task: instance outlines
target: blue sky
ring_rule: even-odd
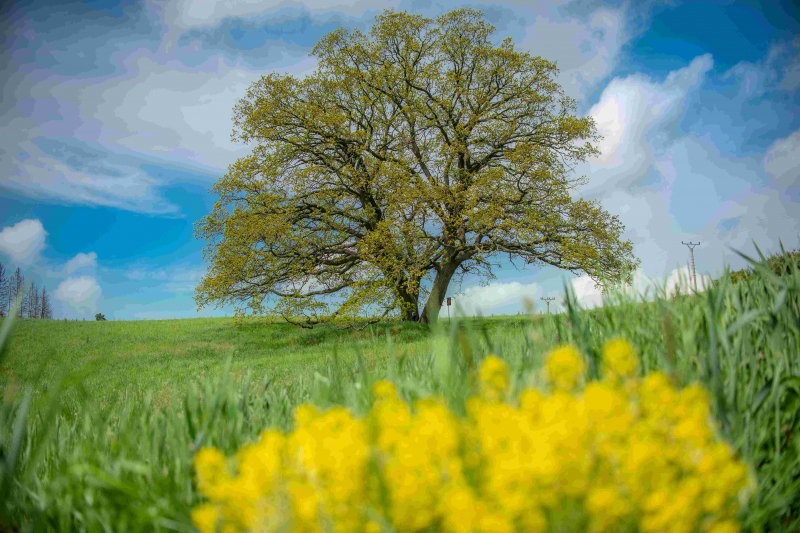
[[[641,291],[655,282],[673,285],[687,272],[688,250],[680,241],[701,242],[695,251],[699,277],[721,271],[724,263],[740,269],[745,263],[727,247],[754,253],[753,240],[767,252],[800,246],[800,7],[793,1],[597,2],[580,0],[485,2],[414,0],[206,0],[50,1],[28,0],[4,8],[0,20],[5,41],[0,49],[0,74],[4,80],[0,114],[0,260],[54,293],[56,317],[89,318],[97,311],[117,320],[226,315],[231,308],[196,310],[192,291],[204,273],[203,242],[194,239],[192,225],[210,210],[215,198],[208,190],[233,162],[253,148],[231,142],[232,109],[253,81],[272,71],[303,77],[316,69],[311,49],[323,35],[338,28],[368,30],[380,9],[393,8],[431,17],[464,5],[481,9],[495,28],[495,43],[510,35],[517,48],[558,62],[563,89],[579,101],[579,114],[593,116],[603,136],[600,156],[575,169],[590,180],[577,194],[597,201],[621,219],[642,263],[634,284]],[[597,305],[600,299],[592,281],[548,267],[519,270],[501,260],[494,281],[467,277],[449,288],[468,313],[517,313],[521,298],[557,297],[551,308],[558,309],[565,278],[586,305]]]

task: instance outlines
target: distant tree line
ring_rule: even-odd
[[[44,286],[40,289],[33,280],[26,288],[25,280],[19,267],[10,275],[4,265],[0,262],[0,317],[7,317],[16,299],[21,297],[21,304],[17,312],[17,318],[34,318],[49,319],[53,318],[51,297]]]

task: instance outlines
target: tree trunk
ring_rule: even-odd
[[[400,287],[397,290],[399,296],[405,304],[405,308],[402,312],[402,319],[405,321],[414,321],[419,318],[418,299],[419,289],[417,288],[416,292],[412,293]]]
[[[448,286],[451,279],[459,265],[461,261],[449,261],[444,263],[437,273],[432,286],[430,294],[423,311],[420,321],[424,323],[435,324],[438,319],[438,315],[445,297]]]

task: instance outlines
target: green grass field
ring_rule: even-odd
[[[103,405],[116,401],[127,391],[131,394],[149,390],[156,394],[157,404],[163,406],[175,392],[185,390],[188,384],[220,373],[227,359],[232,358],[231,372],[239,376],[250,370],[255,376],[268,374],[277,383],[285,385],[303,374],[324,368],[331,356],[331,346],[337,342],[343,360],[352,361],[358,348],[370,362],[380,359],[385,342],[375,347],[369,331],[337,331],[331,327],[302,329],[283,323],[254,323],[237,328],[233,327],[233,319],[215,318],[153,321],[77,322],[22,320],[18,323],[0,379],[35,384],[35,391],[40,394],[57,377],[62,375],[72,383],[81,384]],[[414,348],[424,341],[426,335],[423,326],[395,327],[394,339],[403,344]]]
[[[330,365],[334,346],[344,366],[353,366],[358,352],[362,354],[369,369],[386,362],[386,331],[403,353],[425,353],[430,345],[427,325],[407,323],[386,323],[359,330],[340,330],[328,325],[302,329],[282,322],[258,319],[237,327],[232,318],[207,318],[157,321],[47,321],[22,319],[16,324],[14,338],[0,372],[0,385],[10,382],[33,384],[34,397],[41,399],[54,382],[61,379],[69,389],[60,394],[60,404],[75,408],[87,394],[102,407],[119,402],[127,395],[140,395],[151,392],[155,407],[164,407],[185,391],[189,385],[220,374],[227,360],[231,359],[230,372],[238,379],[248,372],[256,376],[269,376],[274,385],[284,387],[316,372],[323,372]],[[518,330],[530,322],[528,317],[486,317],[485,322],[489,331],[508,333],[509,329]]]
[[[81,531],[193,531],[188,512],[201,501],[192,481],[191,459],[198,447],[211,444],[230,454],[269,426],[291,429],[293,407],[308,401],[323,407],[338,404],[363,414],[370,406],[369,384],[380,377],[393,380],[407,400],[434,394],[443,396],[455,413],[463,413],[476,365],[490,352],[508,361],[516,388],[535,382],[545,352],[560,342],[575,342],[591,361],[603,341],[618,335],[631,341],[640,355],[642,373],[664,369],[681,384],[700,380],[712,394],[714,414],[723,435],[758,474],[759,491],[740,516],[747,531],[800,531],[800,327],[800,273],[796,270],[781,277],[764,271],[745,283],[720,282],[703,294],[643,304],[620,300],[601,309],[549,316],[497,317],[463,322],[443,320],[434,332],[419,324],[389,322],[358,331],[338,331],[329,326],[305,330],[284,324],[253,321],[237,329],[229,319],[208,319],[124,322],[17,321],[0,361],[0,387],[5,398],[0,415],[0,444],[3,454],[0,499],[6,530]]]

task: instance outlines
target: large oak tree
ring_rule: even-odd
[[[631,243],[620,238],[624,226],[596,203],[572,198],[575,189],[585,178],[570,178],[576,163],[599,153],[592,143],[599,139],[592,119],[575,116],[576,105],[555,82],[556,64],[515,50],[510,38],[495,46],[488,40],[494,30],[475,9],[458,9],[432,20],[402,12],[387,11],[378,17],[369,36],[337,30],[325,36],[311,52],[319,59],[317,71],[301,80],[288,75],[270,74],[255,82],[235,108],[233,140],[257,143],[251,155],[235,162],[212,189],[220,196],[211,213],[196,225],[197,237],[207,239],[205,253],[209,269],[196,291],[197,306],[235,304],[238,312],[271,313],[306,327],[336,318],[400,316],[409,320],[422,304],[421,321],[435,322],[451,279],[472,271],[491,278],[492,259],[504,253],[527,264],[547,264],[593,277],[619,281],[636,266]]]

